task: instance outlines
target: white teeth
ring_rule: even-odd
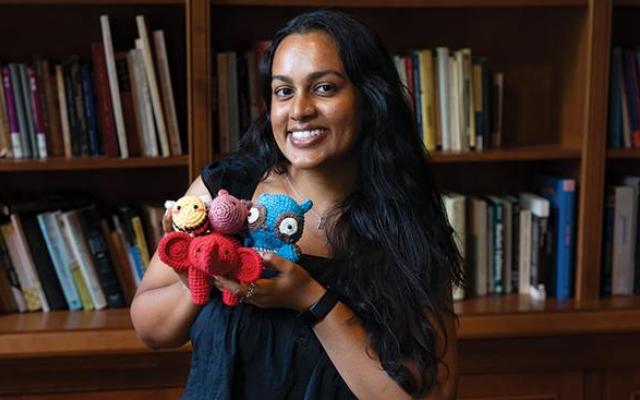
[[[315,130],[310,130],[294,131],[291,133],[293,138],[296,139],[303,140],[301,139],[306,139],[320,135],[322,133],[323,129],[313,129]]]

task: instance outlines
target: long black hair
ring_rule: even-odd
[[[355,149],[358,159],[358,178],[355,188],[334,210],[335,223],[327,234],[335,260],[341,267],[335,273],[343,297],[362,324],[368,335],[369,345],[377,354],[383,368],[404,390],[413,395],[425,394],[437,379],[437,367],[444,354],[436,354],[437,332],[443,332],[446,342],[445,313],[455,316],[450,299],[452,286],[461,282],[461,258],[455,243],[430,166],[428,153],[419,137],[407,96],[391,58],[380,38],[367,26],[344,13],[332,10],[320,10],[301,15],[289,21],[284,28],[277,32],[265,54],[261,66],[262,92],[267,110],[259,117],[243,140],[241,152],[256,157],[264,171],[285,172],[288,162],[276,146],[268,114],[271,103],[271,68],[275,51],[285,36],[319,30],[327,33],[334,41],[347,74],[358,92],[361,110],[368,110],[361,114],[359,141]],[[416,380],[405,364],[412,363],[420,375]]]

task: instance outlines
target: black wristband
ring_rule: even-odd
[[[325,293],[319,300],[304,311],[299,314],[298,318],[302,323],[311,328],[327,316],[327,314],[334,308],[338,301],[338,299],[334,293],[328,288],[327,288]]]

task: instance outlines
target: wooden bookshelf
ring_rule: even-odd
[[[21,196],[59,189],[69,189],[83,182],[85,189],[111,203],[141,199],[151,194],[161,199],[183,192],[202,166],[220,156],[213,151],[217,138],[214,83],[216,51],[247,49],[253,41],[268,38],[290,17],[315,7],[340,7],[375,28],[393,53],[442,45],[473,48],[474,53],[486,56],[495,68],[504,72],[510,87],[505,96],[504,147],[483,152],[452,153],[432,152],[436,173],[444,189],[486,192],[526,190],[533,171],[551,170],[577,179],[578,189],[574,299],[560,303],[550,300],[539,302],[517,295],[468,299],[454,305],[460,316],[459,340],[461,381],[460,398],[508,398],[613,399],[640,391],[640,351],[636,349],[640,327],[640,297],[600,298],[601,245],[605,179],[607,170],[640,170],[638,150],[606,150],[609,54],[612,41],[640,44],[637,23],[640,12],[639,0],[328,0],[0,0],[0,61],[28,61],[35,52],[54,59],[76,54],[88,58],[90,40],[99,39],[98,15],[105,13],[111,16],[115,45],[122,48],[135,34],[135,26],[129,22],[138,14],[146,14],[148,21],[166,32],[184,153],[184,157],[115,159],[97,158],[37,161],[0,161],[0,182]],[[61,312],[0,315],[0,395],[10,399],[63,398],[176,398],[185,382],[189,359],[189,346],[174,350],[150,351],[141,344],[132,328],[127,308],[88,312]]]

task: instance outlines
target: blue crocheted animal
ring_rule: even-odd
[[[304,215],[313,205],[312,200],[306,200],[300,205],[287,194],[261,194],[250,210],[248,217],[249,232],[244,246],[250,247],[259,252],[267,252],[274,253],[292,262],[297,262],[300,256],[300,251],[296,243],[302,235],[304,226]],[[264,270],[263,277],[276,275]]]

